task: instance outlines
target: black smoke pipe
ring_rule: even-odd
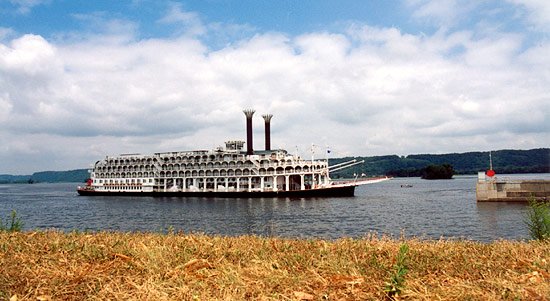
[[[265,124],[265,150],[267,151],[271,150],[270,143],[270,121],[273,115],[271,114],[266,114],[261,116],[264,118]]]
[[[254,153],[253,148],[253,142],[252,121],[252,117],[255,111],[251,109],[247,109],[243,111],[246,117],[246,121],[247,139],[246,144],[247,142],[247,155],[251,155]]]

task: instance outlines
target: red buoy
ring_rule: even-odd
[[[488,177],[492,177],[496,175],[494,174],[496,174],[494,170],[491,169],[487,171],[486,174]]]

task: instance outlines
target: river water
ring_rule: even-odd
[[[344,237],[361,237],[370,234],[427,238],[425,239],[456,238],[483,241],[503,239],[523,240],[530,238],[524,221],[527,205],[520,203],[477,203],[475,197],[475,185],[477,178],[470,176],[456,176],[451,180],[430,181],[417,178],[396,178],[389,181],[357,187],[355,197],[339,198],[278,199],[274,198],[247,199],[122,197],[90,197],[78,196],[75,189],[78,184],[72,183],[42,184],[20,184],[0,185],[0,217],[4,222],[14,209],[24,224],[24,230],[47,229],[90,231],[106,230],[111,231],[137,231],[164,232],[169,230],[233,236],[245,234],[299,238],[319,238],[334,239]],[[550,179],[550,174],[528,176],[530,177]]]

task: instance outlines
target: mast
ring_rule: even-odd
[[[493,169],[492,156],[492,152],[490,150],[489,154],[490,164],[489,170],[486,173],[486,175],[492,178],[494,175],[495,177],[495,171]]]
[[[489,154],[490,162],[490,170],[493,170],[492,157],[492,153],[490,150]]]

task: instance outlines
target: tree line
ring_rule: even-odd
[[[361,157],[352,157],[329,159],[329,165],[336,164],[354,159],[366,161],[364,163],[338,172],[331,173],[331,177],[340,177],[345,178],[365,174],[370,176],[375,175],[384,175],[398,177],[421,177],[425,172],[427,167],[431,165],[436,165],[441,166],[445,164],[452,166],[454,174],[476,174],[480,171],[484,171],[489,169],[489,152],[469,152],[465,153],[433,154],[420,154],[404,156],[391,155],[383,156]],[[550,173],[550,148],[538,148],[540,149],[522,150],[500,150],[492,152],[493,169],[500,174],[525,173]]]
[[[334,178],[349,178],[355,175],[384,175],[396,177],[422,177],[426,172],[426,168],[431,165],[442,166],[446,164],[451,166],[454,174],[475,174],[479,171],[483,171],[489,169],[489,152],[469,152],[465,153],[435,154],[422,154],[403,156],[392,155],[365,157],[350,157],[329,159],[329,166],[354,159],[366,161],[364,163],[330,174]],[[550,148],[542,148],[527,150],[500,150],[492,152],[493,168],[498,174],[521,173],[550,173]],[[0,184],[4,183],[77,182],[84,183],[89,176],[87,169],[78,169],[66,171],[51,171],[37,172],[31,175],[12,175],[0,174]]]

